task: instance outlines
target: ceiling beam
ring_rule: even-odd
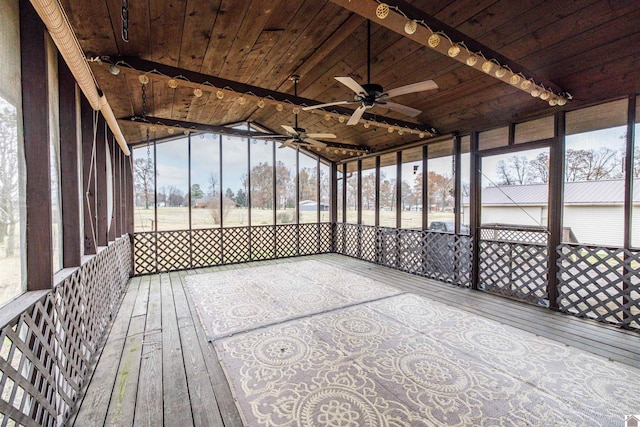
[[[301,106],[310,106],[322,104],[321,102],[293,95],[204,74],[145,60],[137,57],[115,57],[110,59],[122,72],[139,74],[144,73],[150,78],[168,80],[174,78],[178,85],[189,87],[198,88],[204,91],[214,91],[221,90],[261,100],[266,104],[291,104]],[[408,122],[375,114],[364,113],[363,120],[418,132],[433,136],[439,133],[436,129],[428,125],[421,123]],[[335,116],[350,116],[354,110],[338,106],[333,106],[330,111],[320,109],[311,111],[317,114],[331,114]],[[110,66],[109,62],[104,62],[104,66]]]
[[[428,36],[425,38],[425,31],[420,31],[421,27],[418,24],[418,29],[412,34],[408,34],[405,30],[405,25],[409,19],[423,22],[435,33],[444,33],[455,43],[464,43],[471,53],[481,52],[487,59],[494,59],[502,65],[506,65],[515,73],[520,73],[527,78],[532,79],[537,83],[543,85],[557,94],[565,93],[559,86],[554,83],[535,75],[530,71],[516,62],[504,56],[433,17],[404,0],[384,0],[392,8],[396,7],[405,14],[407,18],[391,10],[386,18],[381,19],[376,16],[376,9],[381,3],[375,0],[361,0],[357,1],[345,0],[330,0],[335,4],[360,15],[403,36],[429,47],[428,42]],[[444,51],[445,56],[449,46]],[[507,79],[504,83],[509,84]],[[481,64],[474,68],[479,68]]]
[[[181,133],[212,133],[245,138],[275,139],[274,136],[280,136],[280,134],[272,133],[258,132],[234,128],[229,126],[213,125],[206,125],[192,122],[153,117],[149,116],[145,118],[137,116],[126,117],[118,120],[123,123],[134,122],[142,126],[160,126],[169,129],[176,129]],[[358,145],[323,141],[328,148],[365,153],[370,152],[370,148]],[[130,146],[142,145],[146,144],[146,139],[131,143]],[[315,153],[315,149],[310,151]]]

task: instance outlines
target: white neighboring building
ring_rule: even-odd
[[[608,246],[623,246],[624,198],[624,180],[606,180],[600,181],[566,182],[564,189],[563,225],[565,229],[570,228],[577,241],[581,243]],[[524,185],[489,187],[482,189],[482,224],[496,223],[524,225],[547,225],[548,209],[548,187],[545,183]],[[634,180],[634,211],[632,229],[632,244],[640,247],[640,180]],[[464,207],[465,218],[469,218],[469,201],[465,198]]]

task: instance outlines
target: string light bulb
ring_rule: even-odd
[[[440,36],[434,33],[428,39],[428,43],[429,47],[434,48],[438,46],[440,42]]]
[[[368,122],[364,122],[364,125],[363,123],[364,128],[368,129],[370,127],[370,123]]]
[[[167,83],[168,85],[171,89],[176,89],[178,85],[176,80],[174,79],[169,79]]]
[[[170,127],[170,128],[167,129],[168,134],[172,134],[174,133],[174,129]]]
[[[548,100],[550,98],[551,94],[547,91],[545,90],[540,93],[540,98],[543,100]]]
[[[471,55],[465,61],[468,66],[472,67],[476,65],[479,59],[477,55],[473,54],[469,54]]]
[[[224,92],[222,90],[218,90],[216,93],[216,95],[217,99],[218,99],[222,100],[224,97]]]
[[[120,72],[120,68],[113,64],[109,66],[109,71],[112,75],[117,76]]]
[[[340,123],[344,123],[345,121],[345,117],[341,115],[340,115],[338,119]]]
[[[425,133],[424,132],[420,132],[419,134],[419,138],[423,139],[425,137]]]
[[[241,105],[245,105],[246,103],[246,98],[243,97],[245,96],[240,96],[238,99],[238,104]]]
[[[404,31],[408,34],[411,35],[415,33],[417,29],[417,21],[415,20],[411,20],[407,21],[404,27]]]
[[[260,99],[257,104],[259,108],[264,108],[265,104],[264,100],[262,99]]]
[[[525,80],[520,84],[521,89],[526,90],[528,90],[533,84],[534,83],[530,80]]]
[[[519,84],[521,80],[521,78],[519,75],[515,74],[510,77],[510,84],[514,85],[515,86]]]
[[[381,3],[377,6],[376,11],[376,16],[380,19],[385,19],[389,14],[389,6],[385,3]]]
[[[389,127],[388,129],[388,133],[392,133],[394,132],[394,128],[393,127]]]
[[[202,97],[203,93],[203,91],[199,88],[195,88],[193,91],[194,96],[198,98]]]
[[[493,67],[493,63],[490,61],[485,61],[482,65],[482,71],[484,71],[486,73],[490,73]]]
[[[300,112],[300,108],[296,106],[294,107],[293,107],[292,111],[294,115],[298,115]]]
[[[499,78],[501,78],[505,76],[507,72],[507,70],[506,69],[502,67],[498,67],[498,68],[495,72],[495,76]]]
[[[324,116],[324,120],[326,121],[330,121],[331,119],[331,115],[327,113]]]
[[[398,135],[402,136],[404,132],[402,129],[399,129],[398,131]]]
[[[562,106],[566,105],[567,101],[567,99],[563,97],[559,97],[561,98],[558,98],[557,103],[558,106]]]
[[[138,76],[139,82],[144,85],[148,84],[150,80],[149,81],[149,77],[145,74],[142,74]]]
[[[558,105],[558,99],[555,97],[553,97],[549,99],[549,102],[548,100],[550,106],[554,106]]]
[[[282,112],[283,110],[283,105],[280,103],[276,104],[276,107],[275,107],[278,112]]]
[[[532,97],[537,97],[541,95],[541,91],[538,87],[534,87],[531,91],[530,93]]]
[[[459,46],[455,44],[449,48],[447,52],[448,56],[453,57],[451,58],[458,56],[461,50]]]

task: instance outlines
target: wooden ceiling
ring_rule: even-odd
[[[292,99],[294,88],[289,76],[299,74],[298,96],[319,103],[349,99],[353,94],[333,76],[349,76],[365,84],[367,76],[367,18],[373,15],[371,35],[371,81],[389,89],[432,78],[440,87],[434,91],[399,96],[393,100],[423,111],[415,120],[379,107],[370,110],[381,121],[401,120],[416,129],[435,129],[441,134],[490,128],[618,97],[640,91],[640,3],[636,0],[519,0],[470,0],[390,1],[386,3],[414,8],[527,70],[538,81],[544,81],[572,94],[575,99],[558,108],[410,39],[404,32],[385,28],[376,16],[374,0],[311,0],[155,0],[129,2],[129,43],[122,41],[121,0],[61,0],[82,47],[88,57],[128,58],[173,73],[170,77],[194,74],[213,84],[223,78],[242,88],[254,87]],[[281,112],[269,98],[263,109],[258,106],[256,97],[241,105],[238,94],[226,90],[223,100],[217,98],[215,90],[181,81],[174,90],[167,85],[167,77],[152,75],[146,91],[146,114],[153,118],[214,126],[250,120],[281,133],[281,124],[294,125],[292,106],[284,101]],[[388,132],[386,128],[351,126],[341,123],[334,114],[328,122],[322,114],[302,111],[299,115],[300,126],[311,132],[333,132],[341,143],[365,146],[376,151],[417,141],[418,134]],[[94,62],[92,68],[118,119],[143,115],[142,91],[137,72],[123,65],[120,75],[110,74],[107,59],[102,64]],[[122,130],[130,144],[144,140],[146,128],[139,123],[121,119]],[[156,126],[151,136],[165,136],[166,129]],[[343,152],[322,154],[336,161]],[[201,97],[194,96],[194,86],[204,89]],[[364,11],[358,10],[364,2],[373,5]]]

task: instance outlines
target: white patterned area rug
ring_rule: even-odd
[[[570,347],[410,294],[400,294],[352,305],[271,325],[215,340],[214,345],[226,374],[244,422],[248,426],[521,426],[624,426],[624,414],[640,413],[640,370]],[[310,267],[306,262],[286,264],[289,269],[299,266],[306,272]],[[286,281],[288,272],[279,265],[281,281]],[[253,268],[231,272],[243,276]],[[225,307],[217,307],[219,316],[224,316]],[[195,299],[199,311],[204,301]],[[336,275],[353,273],[330,271]],[[324,264],[310,266],[325,269]]]
[[[286,263],[187,276],[187,286],[196,304],[196,309],[205,330],[211,338],[218,338],[263,326],[359,303],[399,294],[398,290],[362,276],[312,260]]]

